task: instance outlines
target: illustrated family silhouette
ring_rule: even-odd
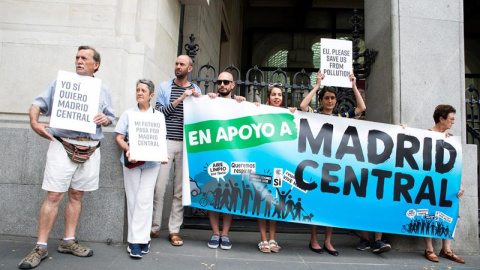
[[[424,234],[441,237],[441,236],[450,237],[452,232],[449,226],[443,223],[445,222],[432,219],[428,219],[424,218],[422,219],[416,218],[409,221],[411,222],[403,226],[402,230],[412,234]]]
[[[215,209],[227,209],[235,214],[238,210],[240,214],[248,214],[249,212],[253,215],[259,216],[263,214],[264,217],[268,217],[301,221],[310,222],[313,215],[312,213],[307,213],[302,206],[301,198],[297,198],[296,203],[290,194],[292,189],[287,191],[276,188],[276,196],[265,184],[252,182],[249,184],[241,181],[241,188],[236,181],[229,180],[224,183],[218,182],[215,188],[208,190],[204,190],[203,195],[199,202],[203,206],[210,204]],[[211,180],[216,182],[218,180]]]

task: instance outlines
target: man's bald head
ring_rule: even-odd
[[[225,71],[219,74],[217,80],[217,90],[220,97],[229,98],[231,98],[231,91],[235,88],[235,84],[233,81],[233,75],[230,73]]]

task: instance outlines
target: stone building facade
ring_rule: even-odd
[[[272,18],[276,15],[252,13],[250,8],[255,5],[288,9],[296,5],[294,0],[267,1],[217,0],[79,0],[53,1],[2,0],[0,4],[0,149],[2,155],[0,166],[0,234],[36,236],[38,211],[44,196],[41,186],[48,142],[34,133],[29,127],[28,112],[32,100],[54,78],[59,70],[73,71],[75,51],[79,45],[92,45],[102,54],[102,64],[96,76],[111,89],[115,109],[118,116],[135,103],[134,88],[137,78],[148,78],[157,83],[173,76],[175,58],[189,41],[190,34],[194,33],[200,49],[195,58],[195,73],[199,66],[208,63],[220,68],[232,64],[244,70],[262,61],[277,46],[289,51],[288,66],[313,68],[311,45],[320,35],[313,30],[287,35],[274,34],[256,39],[255,46],[246,51],[246,46],[256,38],[245,30],[245,21],[263,23],[266,29],[275,28],[263,16]],[[366,102],[368,107],[367,120],[393,124],[407,123],[411,127],[427,129],[433,125],[431,115],[436,104],[448,103],[457,108],[456,124],[452,132],[463,137],[463,180],[467,191],[461,200],[459,224],[456,251],[473,253],[478,251],[478,202],[477,147],[466,143],[465,118],[465,90],[464,12],[462,0],[409,0],[363,1],[343,0],[339,1],[311,1],[316,13],[302,17],[302,7],[296,19],[305,17],[303,23],[313,25],[327,8],[342,9],[361,8],[365,18],[365,46],[380,51],[365,84]],[[78,231],[79,239],[95,241],[125,241],[126,212],[121,166],[118,160],[120,152],[114,141],[113,127],[109,127],[102,143],[102,158],[100,190],[85,195],[83,212]],[[417,250],[422,248],[422,240],[390,236],[396,248]],[[63,220],[59,218],[50,237],[62,237]],[[478,62],[472,58],[472,67]]]

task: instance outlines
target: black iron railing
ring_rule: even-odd
[[[477,145],[477,180],[478,194],[480,194],[480,131],[480,107],[479,92],[475,85],[470,85],[466,90],[466,99],[465,97],[466,105],[466,121],[467,139],[467,143]],[[478,213],[479,228],[480,226],[480,208]]]
[[[480,112],[479,91],[474,85],[470,85],[466,90],[466,113],[467,135],[468,133],[467,139],[467,143],[480,145]]]

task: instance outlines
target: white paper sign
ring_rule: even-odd
[[[295,174],[287,170],[286,170],[284,175],[282,181],[284,181],[290,184],[291,185],[304,193],[307,193],[307,191],[300,188],[296,185]]]
[[[325,78],[322,81],[322,85],[351,88],[352,86],[349,76],[352,71],[352,41],[321,38],[321,72],[325,74]]]
[[[98,113],[99,101],[101,86],[101,80],[90,76],[82,76],[75,73],[59,70],[56,82],[56,88],[53,101],[53,105],[50,123],[51,127],[96,134],[96,125],[93,121],[93,117]]]
[[[166,129],[164,115],[158,111],[154,113],[131,112],[128,114],[129,122],[129,136],[130,158],[139,161],[168,161],[166,138]]]

